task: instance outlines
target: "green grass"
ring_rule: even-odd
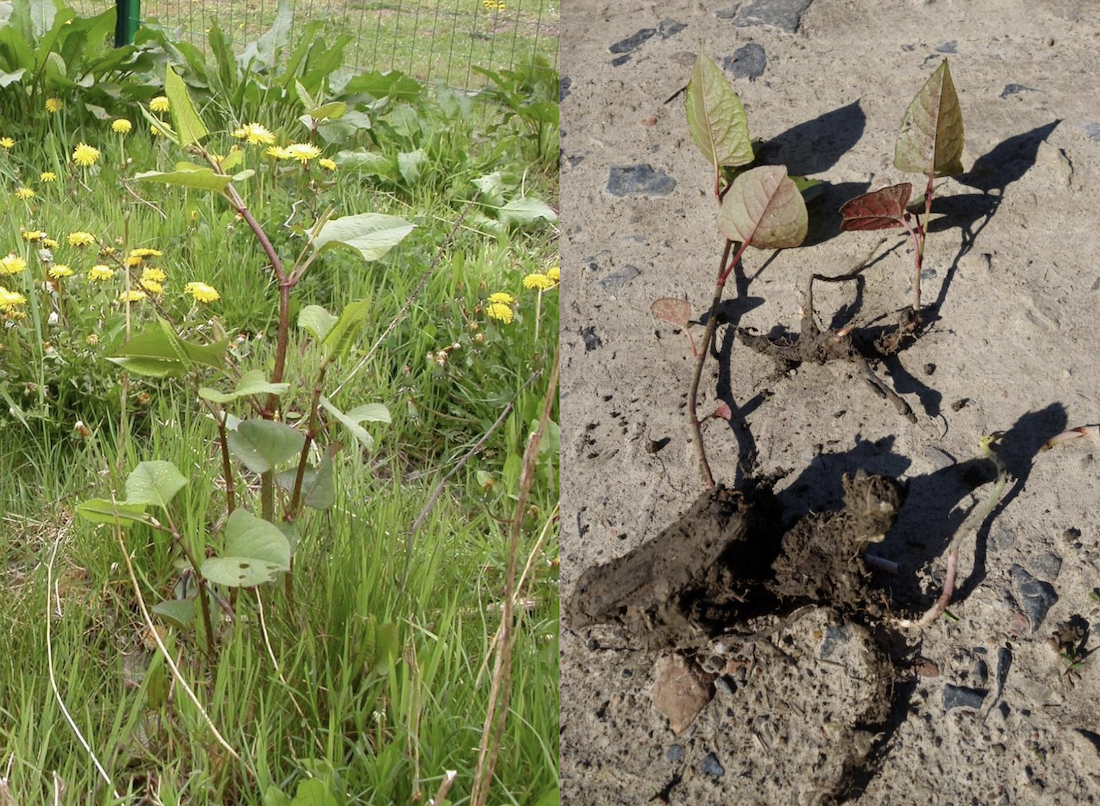
[[[232,618],[218,617],[216,651],[208,657],[201,628],[178,629],[158,620],[158,631],[213,724],[243,760],[234,761],[169,674],[139,608],[176,597],[186,580],[179,551],[164,534],[139,525],[123,533],[141,593],[135,592],[116,532],[75,517],[76,506],[92,497],[124,496],[123,481],[140,460],[170,460],[189,480],[170,507],[183,538],[200,557],[221,547],[225,504],[215,428],[186,381],[130,379],[124,406],[120,371],[105,360],[120,313],[121,273],[100,287],[79,276],[105,257],[67,245],[68,232],[94,232],[104,245],[157,247],[168,279],[161,312],[190,339],[210,337],[215,318],[233,337],[240,370],[271,368],[276,293],[256,242],[223,202],[198,191],[131,183],[143,203],[121,189],[133,173],[185,159],[139,126],[123,140],[105,122],[63,115],[9,124],[16,146],[0,155],[0,250],[26,256],[28,272],[0,278],[3,287],[21,291],[40,308],[0,331],[0,508],[0,641],[0,803],[54,802],[56,780],[64,803],[165,803],[278,803],[315,777],[337,803],[403,804],[433,796],[446,769],[459,771],[449,802],[467,803],[488,701],[491,642],[498,626],[521,453],[545,397],[557,330],[557,290],[544,293],[535,337],[535,296],[521,281],[557,262],[553,229],[462,227],[403,319],[384,337],[464,207],[456,188],[496,164],[506,174],[523,174],[522,139],[504,150],[497,111],[488,107],[449,125],[456,138],[418,183],[402,188],[347,171],[273,174],[269,165],[241,186],[283,256],[302,248],[301,232],[328,204],[340,215],[370,211],[403,216],[419,224],[413,234],[376,264],[337,250],[320,258],[296,293],[297,307],[317,303],[336,313],[352,300],[370,299],[368,323],[349,356],[333,368],[327,388],[341,408],[382,401],[393,414],[392,424],[368,426],[377,443],[369,454],[348,443],[335,455],[337,494],[333,508],[303,515],[291,581],[239,593]],[[531,556],[512,665],[512,696],[489,803],[550,803],[558,785],[556,443],[542,454],[520,536],[519,567]],[[319,355],[306,333],[292,331],[285,412],[305,412]],[[52,258],[75,269],[59,297],[41,292],[35,248],[21,241],[20,228],[44,230],[59,241]],[[515,407],[476,455],[448,481],[412,545],[405,586],[406,536],[438,483],[485,434],[510,403]],[[500,290],[517,297],[516,320],[507,326],[485,317],[485,299]],[[193,279],[218,287],[222,300],[203,308],[179,293]],[[68,159],[79,140],[101,148],[102,160],[84,173]],[[528,195],[553,199],[556,177],[528,176]],[[245,507],[258,510],[254,476],[236,474]],[[135,332],[152,320],[147,301],[131,306]],[[229,133],[214,132],[208,145],[226,154]],[[426,122],[440,113],[430,98],[417,111]],[[379,338],[380,347],[356,375],[351,371]],[[69,711],[91,752],[64,719],[60,703]],[[20,184],[36,190],[29,202],[13,198]],[[456,180],[448,163],[477,167]],[[64,314],[57,325],[46,321],[53,304]],[[52,653],[57,690],[50,685],[48,653]],[[47,170],[59,174],[52,184],[37,180]],[[273,121],[294,118],[274,109]]]
[[[355,36],[347,51],[348,68],[359,70],[400,70],[423,81],[440,81],[450,87],[474,89],[485,85],[484,79],[469,68],[474,64],[491,70],[513,69],[541,57],[556,67],[560,4],[555,0],[504,0],[505,9],[487,8],[481,0],[434,0],[428,3],[409,0],[338,0],[334,2],[294,0],[291,35],[311,20],[320,20],[329,36],[345,33]],[[142,20],[182,32],[182,39],[205,48],[207,31],[215,24],[239,45],[254,40],[275,23],[277,0],[259,0],[247,3],[219,0],[188,2],[181,0],[145,0],[141,4]],[[83,0],[74,6],[88,14],[98,10],[102,5]]]

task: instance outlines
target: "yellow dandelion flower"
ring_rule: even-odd
[[[292,155],[290,153],[286,148],[275,146],[271,146],[266,150],[265,154],[277,160],[281,160],[290,159]]]
[[[95,164],[100,159],[100,150],[81,142],[74,150],[72,158],[75,163],[82,167],[88,167]]]
[[[12,253],[5,257],[0,259],[0,274],[7,275],[12,275],[20,273],[26,270],[27,266],[26,262],[23,258]]]
[[[547,272],[547,276],[551,279],[556,282],[560,282],[560,268],[557,266],[552,266]]]
[[[146,280],[158,283],[166,281],[166,275],[164,271],[156,268],[148,267],[143,270],[141,279],[146,282]]]
[[[97,264],[90,269],[87,274],[87,279],[94,282],[103,282],[112,278],[115,274],[114,270],[103,264]]]
[[[498,292],[490,295],[488,300],[492,303],[497,303],[507,305],[513,305],[516,301],[512,295],[502,292]]]
[[[251,123],[237,129],[232,132],[232,136],[237,139],[245,139],[250,145],[273,145],[275,142],[275,137],[263,124]]]
[[[305,163],[320,156],[321,150],[317,147],[310,144],[295,143],[286,147],[286,151],[289,158],[295,159],[302,163]]]
[[[48,183],[56,181],[56,173],[47,171],[40,174],[40,181],[44,183]]]
[[[150,110],[160,113],[168,112],[170,108],[170,104],[168,98],[165,96],[156,96],[149,103]]]
[[[42,238],[42,245],[46,248],[53,250],[59,248],[59,243],[57,240],[50,238]]]
[[[130,120],[124,118],[120,118],[113,121],[111,125],[112,130],[116,133],[122,135],[128,134],[132,129],[132,124]]]
[[[163,136],[164,132],[159,126],[152,124],[150,126],[150,132],[153,137],[158,137]]]
[[[118,298],[118,301],[123,302],[137,302],[145,299],[147,295],[144,291],[134,289],[130,289],[132,290],[121,293]]]
[[[8,290],[0,286],[0,309],[9,310],[14,307],[26,304],[26,298],[22,294]]]
[[[143,262],[143,258],[132,254],[126,257],[123,264],[128,268],[135,268],[141,266]]]
[[[93,333],[87,336],[85,340],[89,346],[96,346],[99,342],[99,334]]]
[[[50,114],[54,114],[60,111],[64,105],[61,99],[55,97],[51,97],[45,100],[45,108]]]
[[[139,281],[143,289],[150,293],[157,294],[162,294],[164,289],[162,283],[150,278],[144,277]]]
[[[543,291],[553,287],[555,283],[548,275],[541,273],[531,273],[524,277],[523,283],[524,287],[530,290],[536,290]]]
[[[2,137],[0,140],[0,147],[6,150],[10,150],[15,144],[15,140],[10,137]]]
[[[487,306],[486,313],[490,318],[498,320],[505,324],[510,324],[514,318],[514,313],[512,309],[509,305],[497,302],[493,302]]]
[[[43,240],[46,236],[45,231],[31,230],[21,230],[21,236],[24,241],[33,243]]]
[[[206,283],[196,281],[187,283],[185,287],[185,292],[194,298],[197,302],[208,303],[213,302],[221,298],[218,291]]]
[[[318,160],[318,165],[322,168],[331,171],[336,171],[337,165],[332,159],[326,158],[322,158]]]
[[[143,258],[152,257],[160,257],[164,254],[159,250],[151,248],[135,248],[130,251],[130,256]]]
[[[16,190],[14,195],[21,200],[27,201],[36,195],[32,189],[25,187],[18,187]]]
[[[97,243],[96,237],[90,233],[82,231],[78,231],[70,234],[67,239],[69,244],[76,247],[85,247]]]
[[[63,264],[55,264],[48,269],[48,274],[51,279],[58,280],[64,278],[71,277],[74,273],[72,269],[67,265]]]

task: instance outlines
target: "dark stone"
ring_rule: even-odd
[[[571,79],[567,76],[561,77],[559,82],[560,92],[560,97],[559,102],[570,95]]]
[[[1083,124],[1082,128],[1091,139],[1100,143],[1100,124],[1094,123]]]
[[[934,363],[926,363],[923,367],[923,371],[925,375],[931,375],[935,372],[936,366]]]
[[[990,548],[995,552],[1005,551],[1013,546],[1016,538],[1015,530],[1004,528],[999,528],[990,535]]]
[[[1028,87],[1024,85],[1013,83],[1005,85],[999,97],[1003,99],[1013,95],[1028,91],[1040,91],[1035,88]]]
[[[633,35],[611,45],[609,48],[610,53],[618,54],[629,53],[636,50],[647,41],[657,34],[657,30],[652,28],[642,29]]]
[[[984,685],[988,679],[988,665],[983,659],[977,659],[974,663],[971,672],[971,676],[975,683],[979,685]]]
[[[940,53],[949,54],[955,54],[956,52],[957,40],[949,40],[951,41],[946,41],[936,46],[935,50]]]
[[[630,61],[632,57],[632,54],[624,54],[626,55],[619,56],[612,60],[611,65],[613,67],[618,67]]]
[[[1020,565],[1014,563],[1010,569],[1010,574],[1017,592],[1020,605],[1030,621],[1032,632],[1037,631],[1050,608],[1058,601],[1058,597],[1053,587],[1047,582],[1034,577]]]
[[[666,19],[659,23],[657,30],[662,39],[668,39],[686,28],[687,24],[670,19]]]
[[[951,403],[951,409],[956,412],[960,411],[970,402],[969,398],[961,398]]]
[[[634,194],[667,195],[676,187],[676,181],[662,170],[655,170],[652,166],[645,164],[614,166],[610,168],[607,191],[613,195],[621,197]]]
[[[748,27],[758,25],[769,25],[793,34],[797,29],[802,15],[810,5],[813,0],[751,0],[734,8],[718,12],[717,16],[721,19],[731,19],[734,27]]]
[[[947,684],[944,688],[944,712],[957,708],[966,708],[979,709],[988,692],[981,689],[975,689]]]
[[[766,66],[766,55],[764,47],[756,43],[750,43],[736,50],[733,55],[726,57],[721,66],[735,78],[747,79],[752,81],[762,75]]]
[[[586,352],[590,352],[602,347],[602,341],[596,332],[594,326],[589,326],[581,330],[581,335],[584,341]]]
[[[683,758],[684,752],[683,746],[678,744],[672,744],[667,750],[665,756],[667,761],[671,763],[677,763]]]
[[[1037,575],[1048,580],[1055,580],[1059,575],[1062,564],[1062,559],[1059,555],[1048,551],[1038,555],[1028,561],[1028,568]]]
[[[720,763],[714,753],[709,753],[703,760],[701,764],[701,770],[703,774],[715,777],[722,777],[725,773],[724,767]]]
[[[621,290],[623,286],[640,275],[642,271],[631,265],[627,265],[621,270],[597,281],[597,285],[604,291],[610,294],[615,294]]]
[[[852,639],[852,631],[847,625],[833,626],[826,626],[824,637],[818,651],[819,657],[823,659],[828,659],[836,649],[838,645],[848,642]]]

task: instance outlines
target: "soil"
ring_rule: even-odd
[[[574,3],[562,15],[562,225],[563,468],[562,801],[573,804],[667,803],[1063,804],[1100,803],[1100,675],[1089,656],[1100,644],[1100,446],[1089,436],[1040,452],[1045,442],[1067,428],[1100,422],[1098,210],[1100,191],[1100,18],[1085,3],[887,0],[871,5],[842,0],[756,0],[691,3]],[[708,168],[688,135],[680,91],[700,50],[722,64],[747,109],[751,135],[765,139],[763,159],[826,182],[823,197],[810,204],[810,237],[799,249],[748,253],[729,288],[701,389],[700,418],[724,402],[733,416],[704,423],[704,437],[719,490],[704,492],[684,415],[693,360],[688,339],[648,309],[661,296],[691,300],[696,341],[700,340],[722,250]],[[813,320],[800,315],[810,274],[837,278],[861,264],[882,233],[840,233],[840,204],[868,190],[913,180],[893,167],[893,136],[910,100],[945,55],[949,59],[966,126],[965,174],[938,182],[922,283],[925,306],[919,326],[904,311],[912,298],[912,246],[893,234],[850,282],[814,284]],[[897,624],[931,606],[942,586],[945,548],[968,514],[987,498],[992,475],[977,442],[992,431],[1009,476],[1002,501],[960,548],[958,587],[947,614],[919,632]],[[893,575],[867,563],[867,554],[898,565]],[[832,337],[852,325],[851,342]]]

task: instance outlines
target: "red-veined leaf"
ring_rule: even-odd
[[[691,316],[691,305],[689,301],[675,298],[661,298],[654,301],[651,306],[651,311],[657,318],[682,328],[686,328]]]
[[[762,249],[774,249],[798,246],[806,236],[808,219],[804,200],[796,185],[788,176],[786,166],[763,166],[742,173],[736,178],[725,196],[718,218],[719,229],[726,238]]]
[[[931,170],[936,177],[952,176],[963,172],[961,160],[964,136],[961,110],[946,58],[921,89],[907,110],[896,141],[895,166],[902,171],[927,175]]]
[[[859,196],[846,202],[839,210],[842,217],[841,229],[848,231],[860,231],[902,227],[912,187],[911,183],[902,183]]]

